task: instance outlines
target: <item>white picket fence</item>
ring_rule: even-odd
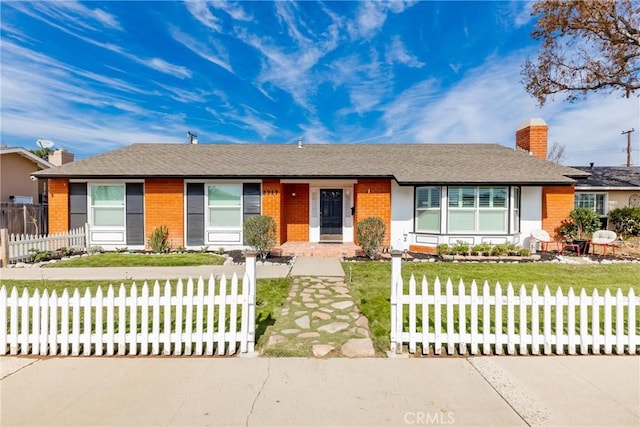
[[[2,255],[2,265],[4,266],[9,262],[18,261],[28,259],[33,255],[33,251],[54,251],[63,248],[86,249],[88,245],[88,225],[70,230],[68,232],[56,233],[44,236],[40,235],[9,234],[3,229],[0,233],[0,252]]]
[[[401,257],[394,254],[392,258],[391,313],[391,352],[401,353],[406,344],[410,353],[415,353],[419,344],[422,354],[441,354],[444,348],[447,354],[522,354],[611,354],[614,347],[616,354],[636,354],[640,345],[640,327],[637,313],[640,308],[640,296],[636,296],[632,288],[625,296],[619,288],[613,296],[607,288],[602,297],[596,289],[588,296],[583,288],[577,296],[571,288],[565,296],[559,288],[553,295],[547,286],[540,295],[535,285],[529,295],[523,285],[516,294],[510,282],[504,294],[500,283],[495,284],[492,294],[489,284],[485,281],[480,293],[475,281],[471,282],[470,291],[461,280],[455,293],[451,280],[446,281],[444,292],[439,277],[430,284],[424,276],[419,285],[412,274],[406,294],[401,272]]]
[[[128,291],[122,283],[117,291],[110,285],[105,295],[101,287],[93,294],[87,289],[82,295],[76,288],[71,294],[65,289],[61,293],[36,290],[31,296],[25,289],[20,295],[15,287],[8,293],[4,285],[0,289],[0,355],[116,355],[219,355],[254,352],[255,338],[255,256],[247,262],[253,262],[241,282],[235,274],[229,282],[224,275],[216,282],[213,276],[207,282],[201,278],[194,282],[190,277],[185,285],[180,279],[174,288],[168,280],[163,287],[156,281],[151,288],[146,282],[139,288],[134,282]]]

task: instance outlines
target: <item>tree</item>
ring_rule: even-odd
[[[565,158],[565,154],[566,146],[565,144],[561,144],[556,141],[552,143],[547,155],[547,160],[557,163],[561,163]]]
[[[47,148],[43,147],[43,148],[29,150],[31,153],[45,160],[48,160],[49,155],[54,151],[50,148]]]
[[[534,3],[532,15],[539,17],[531,36],[536,40],[543,41],[535,63],[528,59],[522,67],[523,82],[528,93],[537,99],[540,105],[544,104],[548,97],[558,93],[566,94],[568,101],[586,97],[589,92],[603,91],[607,93],[622,92],[623,96],[628,97],[640,89],[640,2],[633,0],[603,1],[545,0]]]

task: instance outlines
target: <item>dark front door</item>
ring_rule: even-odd
[[[320,241],[326,241],[330,240],[337,241],[341,241],[343,237],[342,235],[343,199],[343,189],[322,189],[320,195]]]

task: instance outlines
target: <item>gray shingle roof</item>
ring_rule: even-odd
[[[577,184],[576,188],[585,187],[621,188],[640,188],[640,167],[600,167],[578,166],[574,168],[587,172],[591,174],[587,179]]]
[[[444,184],[517,183],[534,185],[549,184],[571,184],[574,178],[587,177],[588,173],[539,159],[526,153],[495,144],[309,144],[300,149],[295,145],[265,144],[134,144],[123,148],[38,173],[38,177],[101,178],[117,178],[168,177],[201,178],[265,177],[278,178],[348,178],[383,177],[395,178],[400,184],[423,183]]]

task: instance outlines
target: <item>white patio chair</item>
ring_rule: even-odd
[[[547,251],[548,243],[555,243],[558,251],[560,251],[560,243],[556,239],[551,237],[547,231],[542,229],[537,229],[532,231],[530,236],[533,241],[540,242],[542,251]]]
[[[603,256],[605,256],[607,251],[608,246],[612,248],[612,253],[615,257],[615,246],[612,244],[617,240],[617,235],[614,231],[608,230],[599,230],[594,232],[592,236],[591,242],[590,242],[593,248],[593,254],[595,254],[595,246],[603,246]]]

